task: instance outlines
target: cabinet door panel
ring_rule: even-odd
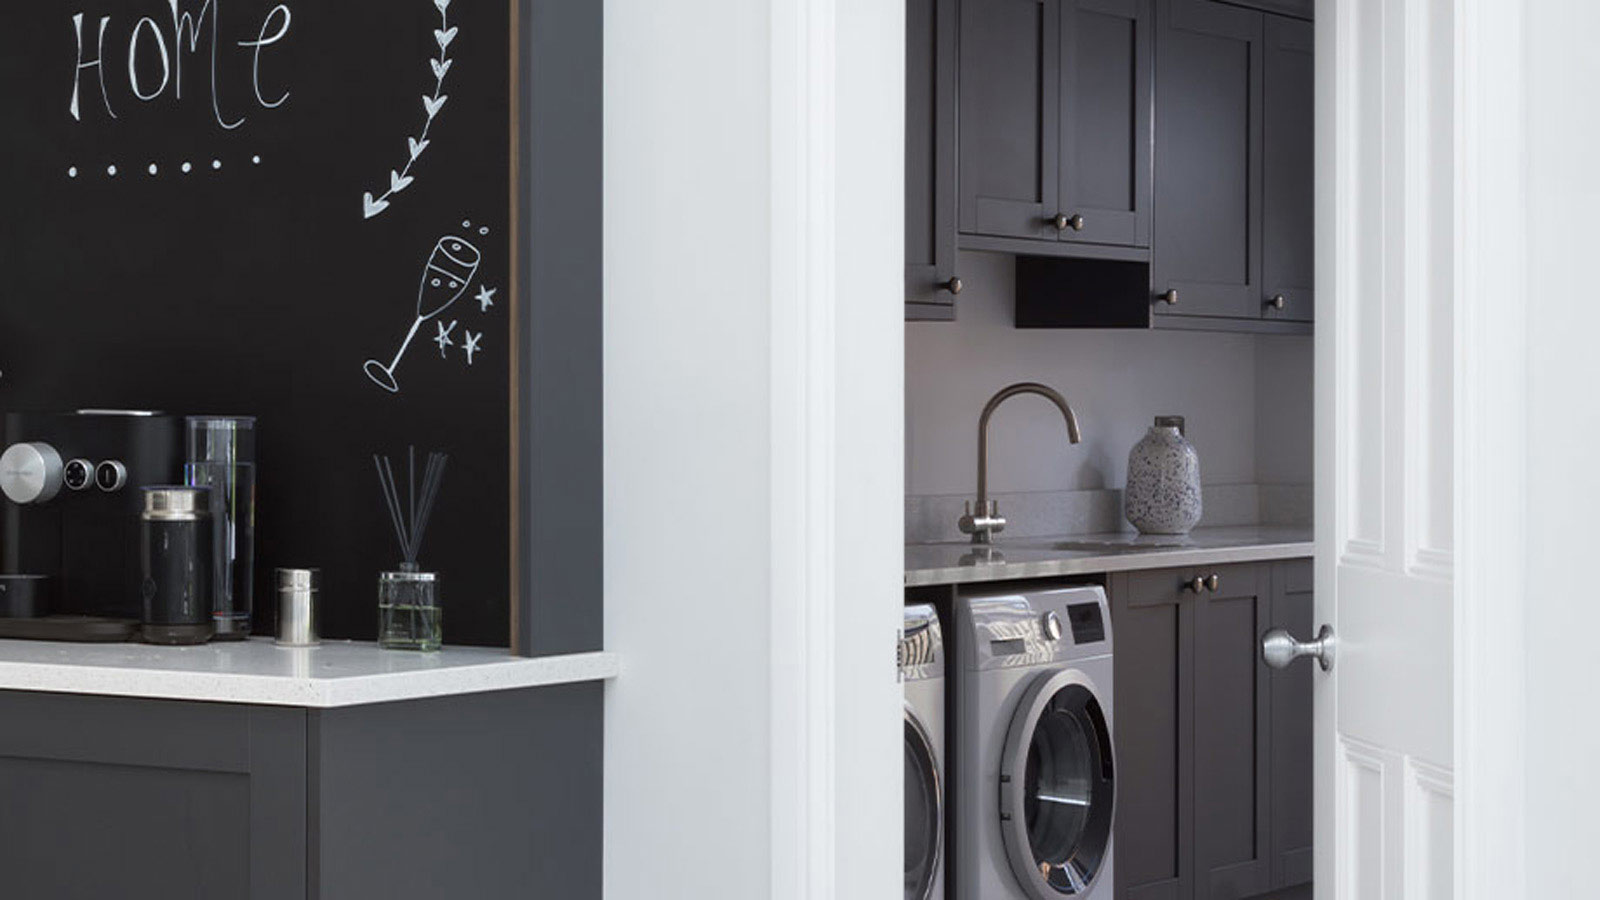
[[[209,900],[220,897],[256,900],[283,900],[306,897],[307,752],[306,717],[304,710],[0,691],[0,797],[0,870],[5,873],[6,896],[135,900]]]
[[[1261,241],[1261,192],[1262,14],[1199,0],[1162,0],[1157,11],[1156,56],[1156,142],[1152,252],[1152,291],[1157,295],[1177,290],[1178,304],[1156,306],[1158,315],[1256,318],[1260,315],[1259,264]]]
[[[1056,0],[987,0],[960,4],[959,56],[960,160],[960,229],[963,233],[999,237],[1055,239],[1055,228],[1046,225],[1057,199],[1059,88],[1053,75],[1058,69],[1060,46],[1058,38],[1060,7]]]
[[[1263,241],[1262,314],[1266,318],[1309,321],[1313,320],[1314,191],[1314,70],[1313,59],[1314,27],[1308,22],[1268,15],[1265,26],[1264,63]],[[1281,312],[1265,302],[1281,294],[1286,304]]]
[[[1068,215],[1083,215],[1086,224],[1082,231],[1067,229],[1059,234],[1064,241],[1149,246],[1151,137],[1151,19],[1150,0],[1063,0],[1061,19],[1061,88],[1060,147],[1062,158],[1058,209]]]
[[[1314,16],[1314,0],[1216,0],[1228,4],[1256,9],[1266,12],[1295,17],[1310,21]]]
[[[1270,596],[1270,569],[1260,565],[1216,566],[1220,589],[1197,594],[1194,603],[1194,783],[1196,896],[1205,900],[1231,900],[1260,893],[1271,887],[1268,733],[1270,709],[1268,672],[1257,651],[1259,637],[1267,628]]]
[[[905,288],[908,318],[952,318],[954,295],[945,287],[954,275],[955,249],[955,0],[907,0],[906,151]]]
[[[1315,665],[1307,659],[1282,670],[1271,670],[1271,761],[1273,886],[1281,888],[1307,883],[1312,880],[1313,806],[1313,719],[1312,708]],[[1313,565],[1310,559],[1281,562],[1274,567],[1271,627],[1285,628],[1303,640],[1314,634]]]
[[[1137,572],[1112,576],[1110,588],[1115,647],[1114,698],[1116,712],[1117,808],[1115,820],[1116,900],[1188,900],[1192,895],[1192,819],[1187,774],[1191,767],[1192,706],[1185,700],[1193,620],[1179,593],[1177,576],[1170,572]]]

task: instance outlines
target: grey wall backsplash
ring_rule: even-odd
[[[1013,398],[994,415],[990,431],[990,487],[1010,522],[1007,534],[1044,534],[1123,529],[1120,507],[1128,451],[1159,414],[1185,415],[1188,435],[1200,454],[1207,510],[1202,525],[1309,522],[1312,469],[1312,342],[1310,338],[1171,331],[1019,330],[1012,327],[1013,258],[1001,254],[961,253],[958,268],[965,283],[955,323],[908,323],[906,335],[906,477],[908,541],[954,539],[954,514],[975,489],[977,420],[984,403],[997,389],[1016,381],[1040,381],[1062,391],[1082,425],[1083,443],[1070,446],[1060,415],[1041,398]]]

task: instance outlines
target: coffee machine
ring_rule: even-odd
[[[148,411],[88,409],[65,413],[6,413],[0,437],[0,574],[48,576],[55,578],[55,614],[139,621],[142,613],[140,544],[139,540],[140,488],[181,481],[183,417]]]

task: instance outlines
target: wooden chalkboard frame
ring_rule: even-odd
[[[510,644],[513,654],[531,656],[601,649],[603,619],[602,474],[603,423],[602,298],[603,5],[589,0],[511,0],[511,151],[512,333],[517,336],[511,362],[511,560]]]

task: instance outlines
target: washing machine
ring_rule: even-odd
[[[905,865],[904,900],[944,900],[946,785],[945,755],[946,702],[945,651],[939,619],[933,606],[907,606],[898,654],[899,670],[904,692]]]
[[[956,900],[1059,900],[1066,897],[1108,900],[1114,895],[1112,828],[1116,797],[1112,694],[1112,637],[1108,604],[1100,587],[981,594],[957,599],[951,624],[954,733],[951,818],[952,896]]]

